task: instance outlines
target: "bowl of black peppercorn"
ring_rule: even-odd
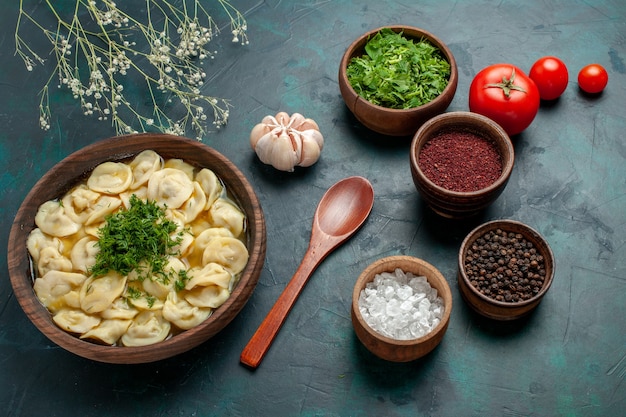
[[[503,321],[519,319],[531,313],[538,305],[552,284],[555,267],[554,255],[547,241],[533,228],[523,223],[512,220],[494,220],[478,226],[467,235],[461,245],[458,258],[458,283],[461,294],[466,303],[476,312],[491,319]]]

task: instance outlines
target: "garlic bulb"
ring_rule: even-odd
[[[279,170],[292,172],[296,166],[307,167],[312,165],[319,159],[324,141],[323,137],[316,122],[298,113],[294,113],[290,116],[285,112],[280,112],[273,116],[269,115],[264,117],[262,121],[253,128],[250,135],[250,142],[253,149],[263,163],[268,164]]]

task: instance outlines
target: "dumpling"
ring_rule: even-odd
[[[192,235],[197,236],[207,229],[212,228],[212,223],[211,225],[210,220],[206,214],[208,212],[203,212],[192,224],[188,225],[188,229]]]
[[[207,197],[206,208],[207,209],[212,205],[223,192],[223,185],[213,171],[206,168],[202,168],[196,175],[195,179],[201,186],[204,192]]]
[[[66,306],[73,309],[79,309],[81,308],[80,303],[80,288],[79,288],[69,292],[63,296],[63,300]]]
[[[112,319],[110,320],[104,320],[99,323],[99,325],[84,333],[79,337],[82,339],[95,339],[109,345],[114,345],[118,340],[127,331],[133,320],[124,320]]]
[[[205,265],[202,261],[204,251],[211,240],[217,237],[228,237],[235,238],[228,229],[221,227],[207,228],[195,237],[188,256],[191,264],[198,265]]]
[[[34,228],[30,233],[27,239],[27,249],[34,263],[37,264],[39,260],[41,250],[47,247],[53,247],[58,253],[62,252],[64,246],[62,242],[59,238],[49,236],[42,232],[40,228]]]
[[[175,281],[172,279],[168,279],[166,283],[164,280],[157,277],[152,277],[150,278],[145,278],[142,282],[143,287],[146,293],[151,296],[155,297],[160,300],[165,300],[168,294],[173,290]]]
[[[65,212],[63,205],[58,201],[47,201],[40,206],[35,217],[35,223],[43,232],[49,235],[57,237],[64,237],[69,236],[77,232],[81,229],[81,225],[70,218]]]
[[[123,298],[117,298],[108,308],[100,313],[100,316],[104,319],[110,320],[116,319],[121,320],[128,319],[132,319],[140,312],[133,307]]]
[[[101,193],[112,194],[118,194],[123,192],[129,188],[133,180],[133,175],[130,166],[122,162],[105,162],[98,165],[92,172],[87,181],[87,186],[93,190]]]
[[[75,222],[82,224],[84,224],[90,216],[97,201],[101,196],[101,194],[90,189],[85,184],[81,184],[73,189],[72,191],[63,197],[62,202],[66,214]]]
[[[125,346],[144,346],[149,345],[163,341],[168,335],[172,326],[168,321],[164,319],[160,311],[144,311],[135,317],[125,334],[121,338],[121,343]]]
[[[215,227],[206,229],[196,236],[194,240],[194,251],[203,252],[206,247],[210,241],[214,238],[219,237],[229,237],[234,238],[235,236],[228,229],[221,227]]]
[[[48,272],[53,270],[67,272],[72,271],[73,267],[71,260],[60,253],[60,252],[55,246],[49,246],[42,249],[39,253],[39,258],[37,264],[37,269],[40,276],[44,276]]]
[[[147,192],[148,194],[147,184],[138,188],[129,190],[125,192],[119,194],[119,198],[122,200],[122,204],[127,211],[131,207],[130,198],[133,194],[138,198],[143,201],[147,200]]]
[[[84,226],[83,230],[85,234],[86,235],[99,239],[100,229],[105,226],[105,222],[103,221],[104,222],[87,225]]]
[[[80,310],[70,309],[64,309],[53,315],[53,321],[61,328],[69,332],[80,334],[85,333],[95,327],[100,323],[101,319],[97,317],[89,315]]]
[[[175,235],[185,228],[186,222],[185,214],[181,210],[177,209],[169,209],[169,208],[165,210],[165,218],[171,221],[176,224],[177,228]]]
[[[118,197],[110,196],[105,195],[100,198],[92,208],[90,214],[85,222],[85,226],[101,223],[105,221],[105,217],[110,214],[117,210],[122,204],[122,200]]]
[[[193,184],[193,191],[190,197],[182,206],[179,210],[184,214],[186,223],[190,223],[194,221],[201,212],[205,210],[206,203],[207,199],[205,194],[202,188],[198,182],[194,181]]]
[[[198,325],[207,319],[211,315],[212,310],[192,305],[186,300],[182,298],[179,298],[176,292],[173,292],[168,295],[166,302],[164,304],[162,313],[164,318],[182,330],[188,330]]]
[[[234,275],[240,273],[246,265],[248,260],[248,252],[246,246],[238,239],[230,237],[217,237],[210,240],[204,250],[203,255],[202,264],[206,265],[212,262],[218,263],[226,268]]]
[[[36,279],[33,287],[38,299],[47,309],[53,313],[61,310],[66,307],[77,307],[72,300],[72,294],[77,295],[78,291],[87,278],[84,274],[51,270],[41,277]]]
[[[178,235],[178,232],[175,232],[171,237],[175,240],[180,238],[180,242],[175,245],[171,247],[171,253],[183,258],[188,256],[192,248],[193,248],[194,238],[191,233],[183,232],[182,235]]]
[[[213,225],[216,227],[224,227],[230,230],[234,236],[240,236],[244,227],[244,213],[234,205],[224,198],[218,198],[212,205],[209,210],[209,214]]]
[[[215,309],[220,306],[230,297],[230,290],[215,285],[202,287],[197,287],[192,290],[185,293],[184,297],[191,305],[199,307]]]
[[[201,268],[192,268],[188,274],[191,278],[186,284],[185,289],[190,290],[198,286],[202,287],[214,285],[224,288],[229,289],[233,276],[232,274],[221,265],[216,263],[211,262]]]
[[[80,292],[80,299],[81,309],[87,313],[91,314],[101,312],[109,308],[115,299],[119,297],[123,292],[126,284],[127,277],[121,275],[115,272],[110,271],[109,273],[103,276],[93,276],[87,279],[82,285]]]
[[[186,162],[181,159],[172,158],[167,160],[164,165],[164,168],[167,168],[179,170],[183,172],[191,179],[193,179],[195,168],[190,164]]]
[[[163,268],[164,273],[169,275],[167,280],[160,276],[154,276],[144,279],[142,283],[145,292],[161,300],[165,300],[170,292],[174,289],[175,280],[181,270],[186,270],[187,268],[185,264],[179,259],[175,257],[169,257],[167,264]]]
[[[96,262],[96,257],[99,252],[98,241],[97,239],[91,236],[85,236],[76,242],[72,248],[70,258],[74,269],[86,273]]]
[[[193,191],[193,187],[192,180],[188,177],[186,173],[178,169],[169,168],[165,168],[152,174],[148,182],[148,192],[147,196],[150,201],[155,201],[160,205],[172,209],[180,208],[186,200],[190,197]]]
[[[142,311],[157,311],[162,309],[163,304],[163,300],[156,297],[145,292],[143,288],[143,282],[140,280],[131,281],[129,279],[127,287],[124,293],[125,300],[133,307]],[[144,282],[150,279],[144,278]]]
[[[146,184],[153,173],[161,168],[163,164],[163,160],[159,154],[152,150],[145,150],[140,153],[131,161],[129,165],[132,171],[133,177],[133,181],[131,184],[130,188],[134,190]]]

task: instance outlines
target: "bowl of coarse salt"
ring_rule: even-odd
[[[428,354],[440,343],[447,329],[452,308],[452,297],[450,288],[445,278],[435,267],[421,259],[409,256],[390,256],[379,260],[369,265],[361,274],[357,280],[353,292],[351,314],[353,326],[357,337],[370,352],[382,359],[394,362],[407,362],[415,360]]]

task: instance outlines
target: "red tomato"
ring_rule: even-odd
[[[606,86],[608,82],[608,73],[600,64],[590,64],[581,69],[578,75],[578,82],[581,89],[586,92],[593,94],[601,92]]]
[[[489,66],[480,71],[474,78],[469,88],[469,105],[470,111],[481,114],[495,121],[510,135],[518,134],[528,127],[534,119],[538,111],[540,103],[539,90],[533,81],[519,68],[513,65],[501,63]]]
[[[541,99],[546,100],[553,100],[561,96],[567,87],[568,79],[568,71],[566,66],[559,58],[552,56],[547,56],[541,58],[534,63],[529,72],[529,76],[535,83],[538,87]]]

